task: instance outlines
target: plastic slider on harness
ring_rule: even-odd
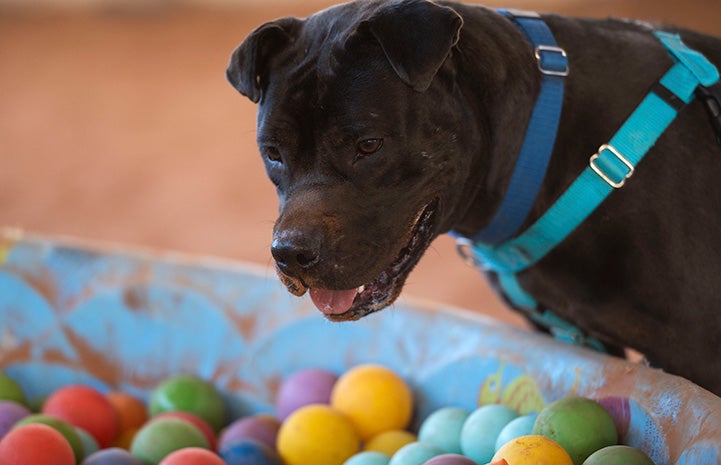
[[[715,85],[708,87],[701,87],[697,88],[696,93],[697,97],[704,103],[707,110],[710,122],[716,134],[715,134],[717,143],[721,146],[721,83],[716,83]]]

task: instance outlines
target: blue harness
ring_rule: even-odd
[[[719,82],[719,71],[703,55],[685,46],[678,35],[655,31],[654,35],[665,46],[675,63],[652,89],[612,138],[590,157],[588,166],[541,218],[520,234],[518,230],[528,215],[538,193],[550,159],[560,118],[563,98],[564,79],[569,74],[569,64],[565,51],[558,46],[549,28],[538,14],[513,10],[498,10],[518,25],[532,44],[541,74],[541,89],[528,126],[526,136],[502,204],[487,226],[471,238],[458,237],[458,249],[462,256],[474,265],[495,272],[505,295],[514,306],[524,311],[531,320],[562,340],[604,351],[603,344],[557,316],[550,310],[541,308],[533,297],[522,289],[515,275],[537,262],[556,246],[593,212],[611,192],[621,187],[632,175],[637,165],[675,118],[680,110],[694,99],[696,88],[707,88]]]

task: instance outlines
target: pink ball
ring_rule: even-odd
[[[285,420],[292,412],[301,407],[312,404],[330,404],[330,396],[334,385],[338,378],[335,374],[327,370],[321,369],[304,369],[294,373],[282,382],[276,397],[276,409],[278,416],[281,420]]]
[[[111,404],[104,395],[92,387],[81,385],[71,385],[57,390],[50,395],[45,402],[42,410],[44,414],[52,415],[86,431],[93,436],[101,448],[106,448],[111,446],[119,433],[117,414]]]
[[[13,401],[4,401],[0,400],[0,440],[4,437],[18,421],[30,415],[32,413],[27,408]]]
[[[239,419],[232,423],[222,432],[218,443],[217,450],[222,450],[227,446],[234,443],[240,438],[256,440],[266,445],[272,449],[276,448],[276,440],[281,423],[277,418],[267,414],[259,414]]]
[[[199,429],[208,441],[209,447],[211,450],[215,450],[217,441],[215,434],[210,425],[205,420],[198,416],[189,412],[179,411],[168,411],[155,415],[150,421],[163,418],[176,418],[187,421]]]
[[[225,462],[216,454],[206,449],[194,447],[179,449],[166,456],[158,465],[225,465]]]
[[[16,465],[75,465],[75,456],[72,448],[65,438],[56,430],[44,424],[35,423],[21,426],[10,431],[0,442],[0,463]]]
[[[424,463],[423,465],[477,465],[476,462],[465,456],[457,454],[443,454],[432,458]]]
[[[596,401],[609,413],[612,418],[618,432],[618,440],[620,444],[622,442],[628,432],[631,418],[630,403],[628,398],[616,397],[606,397]]]

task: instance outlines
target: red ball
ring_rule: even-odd
[[[112,405],[104,395],[95,389],[85,385],[71,385],[57,390],[48,397],[43,407],[43,413],[55,416],[66,421],[72,425],[83,429],[93,436],[101,448],[111,447],[119,432],[117,415]]]
[[[163,418],[175,418],[187,421],[200,430],[207,440],[211,450],[215,450],[217,441],[215,434],[210,425],[200,417],[189,412],[181,411],[168,411],[155,415],[150,421]]]
[[[226,465],[224,461],[215,453],[202,448],[192,447],[178,450],[166,456],[158,465]]]
[[[60,432],[44,424],[34,423],[20,426],[10,431],[0,442],[0,464],[25,465],[75,465],[75,456],[72,448]]]

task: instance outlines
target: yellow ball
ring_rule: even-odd
[[[492,462],[500,461],[501,459],[505,459],[509,465],[573,465],[571,458],[567,452],[556,442],[543,436],[537,435],[528,435],[513,439],[501,447],[493,457]]]
[[[365,441],[385,431],[393,430],[406,429],[411,419],[413,408],[413,398],[411,390],[402,378],[390,369],[379,365],[367,364],[354,367],[341,376],[336,383],[331,394],[331,405],[348,416],[355,426],[360,435],[361,439]]]
[[[329,406],[320,404],[313,404],[301,408],[292,413],[281,425],[277,438],[277,449],[286,465],[341,465],[350,457],[359,451],[360,440],[354,426],[345,415]]]
[[[376,451],[392,457],[399,449],[406,445],[417,441],[417,436],[409,431],[401,430],[391,430],[378,434],[365,443],[364,450],[369,451]]]

